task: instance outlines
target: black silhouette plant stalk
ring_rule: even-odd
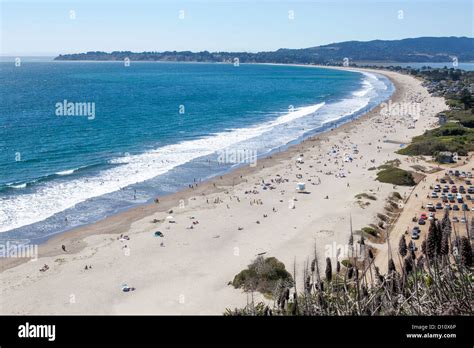
[[[471,267],[472,265],[472,257],[473,259],[472,252],[472,248],[468,238],[464,236],[461,239],[460,245],[460,249],[461,261],[462,265],[466,267]]]
[[[326,267],[325,274],[327,282],[330,283],[332,279],[332,268],[331,261],[329,257],[327,257],[326,260]]]
[[[403,257],[405,257],[407,254],[407,246],[406,242],[405,235],[402,235],[399,242],[399,250],[398,248],[399,254]]]

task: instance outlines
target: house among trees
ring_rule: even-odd
[[[436,161],[440,163],[455,163],[457,160],[457,153],[456,153],[445,151],[441,152],[439,152],[436,156]]]
[[[446,124],[447,121],[447,117],[445,113],[439,113],[438,118],[439,125],[441,126],[445,124]]]

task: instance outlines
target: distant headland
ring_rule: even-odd
[[[242,63],[320,64],[335,65],[342,65],[344,61],[353,62],[446,62],[456,59],[461,62],[474,62],[474,38],[462,37],[422,37],[397,40],[348,41],[301,49],[280,49],[272,51],[254,53],[244,52],[215,52],[203,51],[199,52],[183,51],[145,52],[115,51],[110,53],[98,51],[83,53],[58,55],[54,60],[67,61],[120,61],[128,58],[132,61],[158,61],[181,62],[233,62],[237,59]]]

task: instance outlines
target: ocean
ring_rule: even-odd
[[[0,209],[0,239],[18,239],[41,243],[56,234],[95,221],[140,204],[152,202],[154,198],[186,188],[190,184],[225,173],[239,165],[252,165],[255,159],[284,149],[312,135],[356,118],[391,96],[394,86],[382,75],[308,67],[244,64],[237,66],[229,64],[133,62],[128,67],[122,62],[54,62],[26,61],[17,66],[11,62],[0,62]]]

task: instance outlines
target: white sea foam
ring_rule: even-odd
[[[361,97],[366,96],[369,92],[373,90],[374,88],[373,84],[369,81],[372,79],[373,80],[378,80],[376,76],[372,74],[368,73],[364,73],[364,74],[366,77],[367,78],[363,80],[362,87],[363,85],[362,89],[355,92],[353,92],[353,95],[357,97]]]
[[[70,169],[72,170],[67,170],[58,172],[55,174],[61,176],[73,174],[77,169]]]
[[[11,185],[7,185],[12,188],[19,189],[24,188],[28,185],[25,183],[21,184]]]

